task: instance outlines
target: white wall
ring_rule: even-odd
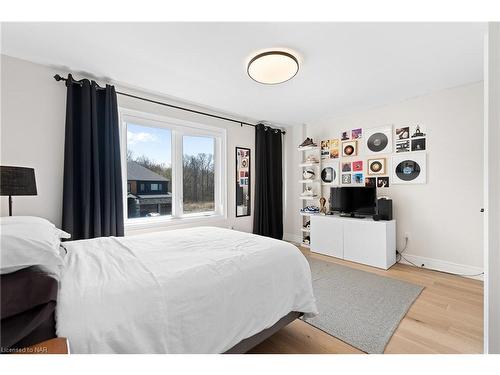
[[[307,135],[318,141],[322,139],[338,138],[342,130],[361,127],[365,129],[387,124],[396,126],[422,124],[426,129],[428,146],[428,183],[424,185],[393,185],[386,189],[379,189],[379,194],[390,196],[393,200],[394,214],[397,221],[397,237],[398,249],[404,244],[404,232],[410,232],[410,240],[405,256],[413,261],[424,262],[428,267],[454,272],[481,272],[483,267],[482,230],[482,215],[479,210],[483,207],[482,197],[483,165],[483,84],[477,83],[437,92],[403,102],[344,117],[322,121],[307,126]],[[286,228],[287,233],[299,234],[299,227],[289,219]],[[295,212],[299,211],[299,202],[290,198],[287,202],[296,206]],[[294,181],[289,180],[289,186]]]
[[[1,55],[1,153],[1,165],[27,166],[35,168],[38,195],[34,197],[14,197],[13,211],[15,215],[33,215],[45,217],[60,227],[62,210],[63,159],[66,91],[64,84],[53,79],[55,73],[63,75],[64,71]],[[245,126],[241,127],[237,124],[184,112],[118,95],[118,106],[223,128],[227,129],[227,220],[204,222],[208,225],[232,226],[236,229],[247,231],[252,229],[253,216],[235,218],[235,146],[247,147],[252,150],[252,166],[255,166],[254,139],[254,128]],[[164,100],[172,104],[186,105],[167,98],[144,93],[117,86],[117,89],[159,100]],[[7,215],[7,197],[1,197],[0,215]],[[255,173],[252,169],[252,184],[253,186]],[[252,205],[254,200],[253,195],[254,190],[252,186]],[[190,107],[204,111],[204,108]]]

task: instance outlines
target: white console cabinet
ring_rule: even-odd
[[[360,218],[347,218],[336,215],[315,215],[311,217],[311,224],[310,228],[311,232],[311,251],[335,257],[384,269],[390,268],[396,261],[396,224],[395,220],[387,221],[375,221],[370,218],[358,219]]]

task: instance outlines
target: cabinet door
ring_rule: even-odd
[[[336,218],[325,216],[311,216],[311,251],[340,258],[343,258],[343,225],[341,221]]]
[[[347,260],[385,269],[387,268],[386,251],[387,244],[386,233],[386,227],[384,222],[346,220],[344,224],[344,259]]]

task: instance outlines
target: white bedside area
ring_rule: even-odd
[[[386,269],[390,268],[396,261],[396,221],[375,221],[371,218],[366,218],[362,219],[356,218],[341,217],[338,215],[315,215],[311,217],[311,242],[310,247],[311,251],[379,268]]]

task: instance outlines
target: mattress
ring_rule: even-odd
[[[309,264],[301,252],[294,246],[286,242],[241,232],[213,227],[200,227],[119,238],[103,238],[66,242],[67,253],[62,274],[57,309],[57,336],[68,337],[73,353],[223,353],[244,339],[272,326],[291,311],[303,312],[307,317],[317,313],[312,287]]]

